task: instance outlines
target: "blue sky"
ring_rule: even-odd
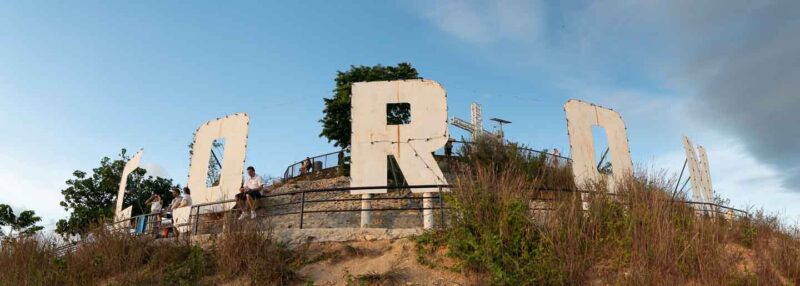
[[[800,188],[794,187],[800,173],[800,128],[793,125],[800,121],[798,88],[800,55],[798,4],[788,1],[726,1],[650,3],[611,0],[566,2],[514,1],[477,2],[469,1],[296,1],[288,3],[238,2],[89,1],[83,2],[0,2],[0,178],[0,201],[19,209],[34,209],[48,227],[67,214],[58,205],[64,183],[75,169],[89,171],[104,156],[115,157],[121,148],[144,149],[143,166],[185,185],[192,132],[203,122],[235,112],[246,112],[252,117],[246,165],[254,165],[262,173],[278,177],[288,165],[308,155],[336,150],[323,138],[319,138],[322,98],[331,96],[335,72],[356,65],[412,63],[423,77],[440,82],[448,92],[450,116],[469,118],[469,104],[475,100],[484,106],[484,118],[501,117],[514,122],[505,128],[507,136],[535,148],[568,149],[563,104],[570,98],[579,98],[616,109],[626,119],[634,162],[644,168],[676,173],[684,160],[680,137],[685,134],[708,149],[715,190],[738,206],[755,206],[783,214],[793,223],[799,216]]]

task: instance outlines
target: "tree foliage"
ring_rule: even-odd
[[[64,195],[64,200],[59,204],[71,213],[69,217],[58,221],[56,231],[63,235],[75,235],[85,233],[91,225],[106,219],[112,218],[122,171],[126,163],[131,158],[126,154],[126,149],[122,149],[118,159],[112,160],[107,157],[102,158],[99,167],[93,169],[91,175],[79,170],[73,172],[74,178],[66,181],[68,187],[60,192]],[[160,194],[164,202],[169,202],[172,198],[169,190],[172,186],[172,180],[159,177],[146,176],[147,171],[139,167],[129,175],[123,205],[132,207],[132,216],[150,212],[143,203],[152,193]]]
[[[19,235],[32,235],[44,228],[35,224],[41,221],[40,217],[36,216],[34,211],[28,210],[23,211],[17,216],[9,205],[4,204],[0,204],[0,226],[8,226],[12,229],[7,236],[12,236],[15,232]],[[0,235],[4,235],[1,231]]]
[[[395,66],[385,66],[379,65],[371,66],[351,66],[350,70],[346,71],[337,71],[337,75],[335,79],[336,86],[333,90],[334,94],[332,98],[324,98],[325,106],[323,111],[324,116],[320,121],[323,127],[320,137],[325,137],[336,146],[345,149],[350,146],[351,126],[351,87],[353,83],[360,82],[381,81],[411,79],[420,79],[417,70],[408,63],[400,63]],[[387,107],[387,119],[389,124],[398,124],[408,121],[409,115],[408,110],[404,109],[402,105],[393,105],[393,107]]]

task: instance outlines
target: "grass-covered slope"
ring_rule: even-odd
[[[98,230],[75,251],[59,257],[51,240],[39,237],[8,238],[0,243],[0,285],[312,285],[343,284],[362,285],[430,284],[457,280],[459,284],[492,285],[797,285],[800,281],[800,243],[797,230],[788,228],[776,219],[758,212],[736,217],[700,215],[683,201],[686,194],[671,194],[668,180],[660,177],[639,175],[620,183],[617,195],[607,195],[603,183],[589,189],[587,196],[565,190],[575,190],[568,166],[550,164],[545,156],[529,154],[514,144],[500,144],[489,139],[461,150],[463,158],[451,160],[447,165],[454,188],[445,198],[449,207],[447,228],[429,232],[415,239],[413,244],[407,241],[312,244],[290,247],[275,240],[270,233],[235,224],[227,225],[223,234],[199,248],[185,239],[155,241],[146,237],[135,237]]]

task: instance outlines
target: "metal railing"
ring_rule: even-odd
[[[749,212],[739,209],[719,204],[713,203],[674,199],[663,200],[675,203],[682,203],[688,205],[693,208],[696,213],[704,214],[705,213],[712,213],[726,215],[732,212],[734,216],[741,217],[745,217],[749,216]],[[600,194],[595,191],[575,189],[539,189],[535,191],[571,193],[592,194]],[[613,193],[603,193],[602,195],[606,195],[615,197],[623,195]]]
[[[285,202],[279,202],[265,206],[268,212],[259,216],[261,219],[297,215],[297,224],[300,229],[304,228],[306,223],[305,219],[308,215],[318,213],[411,211],[432,211],[428,214],[434,219],[435,210],[439,210],[437,223],[439,228],[447,228],[447,216],[446,212],[449,208],[442,194],[453,186],[447,185],[418,185],[414,186],[383,186],[327,188],[299,190],[285,193],[267,194],[257,201],[269,201],[270,199],[287,198]],[[112,228],[133,235],[151,235],[155,238],[171,237],[178,234],[177,228],[183,228],[182,233],[193,235],[200,234],[201,225],[212,225],[221,221],[208,219],[210,216],[219,215],[224,219],[228,213],[242,211],[231,208],[224,208],[225,204],[235,203],[235,199],[216,202],[192,205],[189,218],[185,223],[175,225],[163,218],[164,213],[154,213],[137,216],[111,224]],[[690,207],[699,215],[719,216],[728,219],[750,216],[747,211],[717,204],[674,199],[663,199],[670,202],[684,204]],[[316,204],[343,202],[366,202],[370,202],[370,208],[320,208],[310,207]],[[575,189],[541,189],[528,190],[532,192],[586,194],[617,196],[623,195],[611,193],[600,194],[595,191]],[[404,206],[372,207],[372,202],[387,201],[417,201],[430,199],[428,208],[424,202],[415,206],[410,203]],[[360,197],[346,197],[352,191],[361,190],[386,190],[386,197],[372,196],[368,198]],[[422,188],[435,189],[431,197],[413,196],[421,193],[414,193],[410,190]],[[83,243],[75,242],[57,249],[60,254],[72,251]],[[565,198],[537,196],[532,202],[549,202],[562,200]],[[316,194],[342,194],[333,198],[308,198]],[[530,210],[549,211],[555,209],[533,207],[529,205]],[[125,227],[118,226],[124,223],[130,223]],[[400,195],[393,197],[387,197],[394,193]],[[209,207],[212,212],[204,212]],[[165,229],[174,231],[164,233]],[[201,220],[206,214],[206,221]],[[426,216],[424,212],[420,218]],[[221,205],[223,210],[219,211]],[[143,218],[146,222],[142,223]]]
[[[297,224],[300,229],[304,228],[306,215],[316,213],[329,213],[373,211],[378,212],[384,211],[433,210],[440,210],[440,216],[439,227],[446,227],[445,212],[448,208],[442,196],[442,192],[452,187],[448,185],[417,185],[415,186],[381,186],[328,188],[301,190],[283,193],[265,195],[258,200],[263,201],[273,198],[287,197],[292,199],[286,202],[281,202],[265,206],[273,211],[260,217],[272,217],[292,215],[297,215]],[[417,206],[366,208],[347,208],[309,209],[309,205],[321,203],[379,201],[425,200],[429,198],[403,196],[391,197],[349,198],[343,197],[320,199],[309,199],[308,196],[312,194],[335,194],[350,195],[350,191],[369,190],[387,190],[387,195],[394,191],[409,190],[421,188],[436,188],[435,196],[431,196],[431,207]],[[731,211],[737,216],[749,216],[747,211],[712,203],[698,202],[682,200],[667,200],[676,203],[681,203],[691,206],[697,213],[715,213],[726,215]],[[205,214],[202,208],[213,208],[225,204],[234,203],[236,199],[217,202],[193,205],[190,220],[192,234],[197,234],[199,228],[201,215]],[[530,191],[551,192],[586,193],[597,193],[593,191],[570,189],[539,189]],[[239,212],[241,210],[227,209],[221,213]],[[533,201],[552,201],[545,198],[538,198]],[[617,196],[619,195],[609,193],[608,195]],[[699,206],[708,207],[702,210]]]
[[[298,215],[298,227],[303,230],[306,215],[317,213],[401,211],[415,210],[419,211],[430,210],[439,210],[439,228],[447,227],[446,211],[448,208],[442,194],[453,186],[447,185],[418,185],[414,186],[384,186],[328,188],[301,190],[283,193],[265,195],[258,201],[264,201],[272,198],[291,197],[300,199],[267,206],[276,209],[294,205],[300,209],[274,212],[260,218],[266,218],[291,215]],[[209,208],[218,209],[217,206],[235,202],[235,199],[216,202],[192,205],[189,218],[186,223],[176,224],[165,217],[166,212],[160,212],[141,215],[111,223],[109,227],[113,230],[133,235],[150,235],[155,239],[178,236],[177,228],[189,229],[184,232],[197,236],[203,214],[224,214],[241,210],[227,209],[221,212],[203,213],[202,208]],[[308,209],[309,204],[339,202],[353,202],[399,200],[424,200],[430,199],[430,207],[418,206],[366,208],[322,209]],[[435,196],[427,197],[409,197],[408,195],[395,197],[345,198],[340,197],[329,199],[307,199],[307,195],[339,193],[349,195],[349,191],[370,190],[387,190],[387,195],[392,192],[407,191],[421,188],[436,189]],[[674,199],[665,199],[664,201],[689,205],[699,215],[719,216],[728,219],[735,217],[749,217],[749,213],[743,210],[718,204]],[[531,189],[530,192],[564,193],[606,195],[614,197],[623,195],[611,193],[600,194],[594,191],[575,189]],[[55,253],[60,256],[73,251],[86,242],[74,241],[56,248]],[[537,197],[531,202],[549,202],[561,200],[560,198],[552,198]],[[556,209],[550,208],[528,207],[532,210],[545,211],[551,211]],[[215,223],[215,221],[208,221],[205,223]],[[119,225],[128,223],[125,227]]]
[[[551,164],[560,165],[558,164],[565,165],[572,162],[571,158],[544,151],[534,149],[525,147],[517,147],[524,152],[532,154],[540,154],[545,156],[547,162]],[[459,156],[457,150],[460,150],[462,145],[470,145],[475,144],[474,142],[458,140],[453,140],[455,141],[450,141],[453,143],[452,152],[451,156]],[[436,155],[446,155],[444,149],[440,149],[443,151],[439,152],[437,149]]]
[[[60,257],[68,253],[72,252],[80,246],[82,242],[80,241],[73,241],[57,247],[54,250],[56,257]]]
[[[304,163],[306,159],[296,162],[288,166],[284,172],[283,179],[286,180],[308,174],[340,166],[339,165],[339,160],[338,155],[340,151],[336,151],[308,158],[311,160],[310,164],[304,168]]]
[[[178,228],[191,226],[190,225],[189,221],[182,223],[176,223],[171,211],[162,211],[158,212],[150,213],[135,216],[124,220],[116,221],[110,224],[110,229],[113,231],[119,231],[133,235],[151,235],[157,238],[170,237],[176,236],[178,232],[175,230]]]
[[[256,201],[264,201],[277,198],[288,197],[290,201],[267,205],[273,212],[260,217],[272,217],[292,215],[298,215],[298,227],[303,230],[306,214],[321,213],[358,212],[367,211],[371,212],[422,210],[440,210],[441,216],[441,226],[444,225],[445,212],[446,208],[441,193],[452,186],[446,185],[416,185],[414,186],[383,186],[349,187],[327,188],[302,190],[264,195]],[[413,197],[414,193],[396,197],[344,198],[314,199],[306,199],[309,194],[334,193],[339,193],[350,196],[350,191],[371,190],[387,190],[386,195],[394,191],[408,191],[421,188],[436,189],[436,196],[426,197]],[[344,202],[403,201],[412,201],[431,199],[433,207],[417,207],[409,205],[404,207],[356,208],[334,209],[309,209],[309,204]],[[193,234],[197,234],[200,222],[200,216],[206,213],[201,209],[206,208],[218,209],[218,206],[237,202],[233,199],[223,201],[192,205],[191,230]],[[226,214],[232,212],[239,212],[240,210],[231,208],[215,214]],[[292,206],[298,208],[293,210]]]

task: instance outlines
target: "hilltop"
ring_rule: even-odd
[[[604,181],[584,191],[574,187],[569,166],[548,164],[546,156],[522,152],[514,145],[495,145],[491,143],[462,151],[460,158],[440,162],[453,186],[444,198],[447,209],[444,217],[436,217],[439,227],[424,232],[421,228],[421,211],[411,202],[420,198],[408,190],[387,192],[382,207],[408,208],[377,216],[371,228],[358,228],[358,212],[308,213],[300,230],[296,212],[276,207],[292,200],[278,196],[269,198],[259,214],[263,219],[239,221],[230,216],[201,218],[210,223],[196,236],[154,240],[148,236],[132,236],[99,228],[90,239],[70,252],[58,253],[54,244],[43,238],[21,238],[4,242],[0,251],[0,282],[11,284],[44,285],[220,285],[588,285],[624,284],[629,285],[796,285],[800,279],[800,244],[797,231],[760,212],[730,213],[721,204],[707,210],[686,200],[686,193],[672,193],[672,180],[640,173],[617,185],[616,194],[609,194]],[[333,176],[301,178],[272,186],[271,194],[303,194],[297,190],[316,190],[349,185],[348,177]],[[308,210],[344,210],[354,208],[357,200],[328,201],[327,206],[309,206]],[[307,201],[348,198],[347,192],[337,193],[308,193]]]

